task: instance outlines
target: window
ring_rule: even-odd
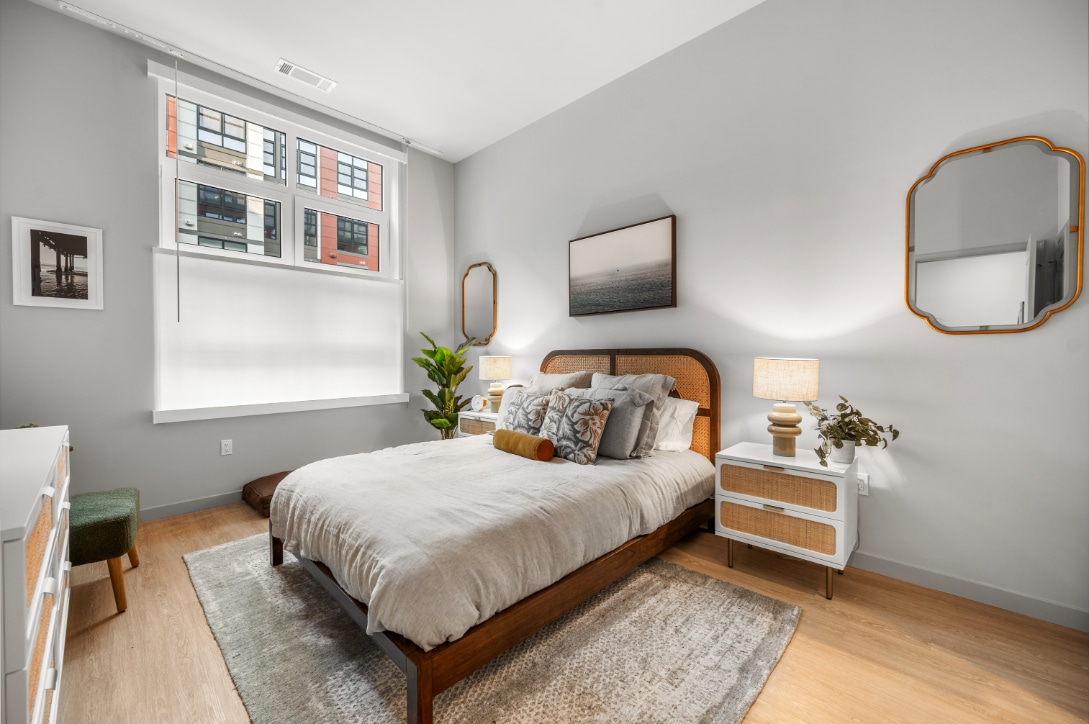
[[[396,191],[403,153],[261,101],[248,98],[149,61],[149,71],[160,78],[161,239],[155,261],[156,387],[154,421],[162,422],[407,400],[403,380],[403,290],[397,260]]]
[[[286,184],[286,162],[283,151],[286,142],[284,133],[185,99],[180,99],[167,95],[168,136],[166,152],[169,157],[282,184]],[[249,148],[251,139],[260,153],[249,154]]]
[[[164,220],[175,216],[178,224],[163,228],[161,246],[172,248],[177,242],[213,255],[261,257],[265,261],[315,269],[316,263],[345,272],[396,278],[399,270],[386,265],[398,257],[390,252],[397,239],[391,231],[389,197],[395,187],[396,166],[387,149],[369,149],[357,139],[329,134],[323,129],[306,127],[295,118],[281,118],[196,88],[179,86],[176,90],[165,83],[163,162],[177,161],[162,176],[177,179],[173,189],[165,183],[162,202]]]
[[[179,180],[177,186],[178,242],[231,251],[274,257],[281,257],[279,202],[239,193],[219,187]]]
[[[382,164],[303,139],[299,138],[297,142],[297,171],[299,188],[309,190],[326,197],[366,203],[368,209],[383,210]]]
[[[379,269],[380,227],[376,224],[345,216],[327,213],[306,207],[304,217],[304,241],[305,247],[304,260],[311,263],[319,263],[334,266],[364,269]]]
[[[367,257],[367,223],[341,217],[337,217],[337,250]]]

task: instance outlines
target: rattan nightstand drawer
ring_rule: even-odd
[[[496,426],[497,415],[493,413],[479,412],[464,413],[459,414],[458,427],[460,436],[487,434],[485,433],[495,432]]]
[[[784,468],[766,465],[760,468],[726,463],[720,465],[719,486],[720,492],[736,494],[832,513],[838,510],[838,486],[833,481],[786,472]]]
[[[798,549],[826,556],[835,556],[837,551],[837,531],[834,525],[816,520],[796,517],[781,509],[769,509],[770,506],[752,507],[721,498],[718,501],[718,520],[720,528],[783,543]]]

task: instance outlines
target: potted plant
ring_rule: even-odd
[[[427,372],[428,378],[438,386],[437,391],[421,390],[422,394],[435,406],[434,410],[422,410],[427,421],[441,433],[443,439],[450,439],[456,435],[458,424],[458,412],[470,402],[457,395],[457,388],[471,370],[472,366],[466,367],[464,353],[474,342],[473,338],[468,339],[455,350],[439,346],[426,334],[420,333],[431,344],[432,349],[422,349],[423,357],[413,357],[413,361]]]
[[[853,461],[856,445],[878,446],[885,448],[890,440],[896,440],[900,433],[891,425],[879,425],[864,416],[841,395],[834,414],[830,414],[815,404],[809,402],[805,403],[809,411],[817,420],[817,428],[822,444],[814,450],[822,466],[827,467],[827,459],[840,463],[849,463]]]

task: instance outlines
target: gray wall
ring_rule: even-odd
[[[0,426],[69,424],[73,446],[73,493],[126,485],[140,487],[145,518],[182,512],[236,497],[246,480],[332,455],[359,452],[437,436],[422,420],[419,390],[428,380],[408,359],[423,341],[416,332],[423,329],[447,344],[454,343],[456,290],[453,280],[453,167],[446,162],[410,151],[407,169],[404,226],[407,299],[406,378],[413,398],[406,404],[152,425],[153,379],[152,250],[158,230],[156,82],[145,75],[150,49],[22,0],[0,0],[0,407]],[[11,221],[13,215],[102,228],[104,236],[105,310],[100,312],[12,306]],[[218,445],[221,438],[234,439],[234,455],[221,458]]]
[[[938,158],[954,150],[1021,135],[1040,135],[1085,155],[1089,149],[1089,6],[1082,0],[885,0],[771,0],[456,165],[457,269],[484,259],[495,265],[499,280],[499,331],[488,353],[515,355],[516,377],[526,380],[549,349],[618,346],[691,346],[710,354],[723,376],[723,447],[745,440],[766,441],[768,403],[751,397],[753,356],[811,356],[821,358],[821,400],[830,406],[841,393],[879,422],[895,424],[904,435],[886,451],[863,450],[861,463],[873,476],[871,496],[861,499],[861,545],[853,564],[1089,630],[1089,301],[1084,298],[1037,330],[1019,334],[963,336],[940,335],[910,313],[904,303],[905,198],[910,187]],[[671,213],[678,215],[678,308],[581,318],[567,317],[567,242],[571,239]],[[804,423],[803,448],[817,444],[811,423]]]

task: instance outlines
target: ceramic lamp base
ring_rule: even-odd
[[[488,391],[488,398],[491,412],[498,413],[501,403],[504,390],[501,384],[497,382],[490,384]]]
[[[768,419],[771,424],[767,428],[773,439],[772,451],[774,456],[785,457],[796,457],[796,439],[803,432],[797,423],[801,422],[802,418],[793,404],[785,403],[776,403],[773,407],[773,411],[768,415]]]

